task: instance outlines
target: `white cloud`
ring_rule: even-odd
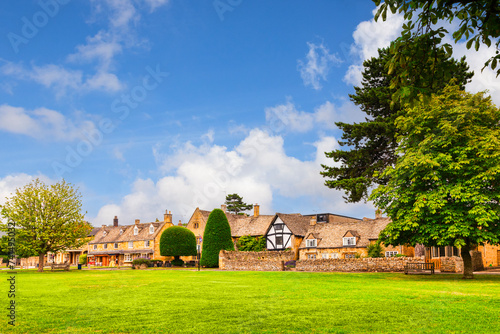
[[[0,179],[0,205],[5,204],[7,198],[9,198],[15,195],[16,189],[21,188],[30,183],[34,179],[38,178],[42,181],[47,184],[53,184],[57,182],[42,174],[36,175],[30,175],[23,173],[18,174],[8,175]]]
[[[316,90],[320,90],[322,87],[320,81],[326,81],[328,73],[332,65],[340,63],[342,61],[334,54],[330,54],[328,49],[322,43],[318,45],[313,43],[307,43],[309,50],[306,56],[306,61],[298,60],[298,68],[304,83],[306,86],[310,86]]]
[[[314,123],[314,117],[309,113],[297,110],[292,102],[289,100],[286,104],[265,108],[266,120],[272,128],[274,132],[279,132],[283,130],[294,132],[306,132],[312,130]]]
[[[403,15],[398,13],[394,14],[388,13],[386,21],[378,20],[376,23],[374,19],[361,22],[356,28],[353,34],[354,42],[351,46],[350,53],[352,57],[352,63],[343,79],[346,83],[358,86],[361,82],[362,76],[361,74],[363,69],[362,62],[367,59],[378,56],[377,49],[389,46],[391,42],[399,36],[402,29],[403,20]],[[377,9],[373,9],[373,15],[375,15]]]
[[[278,195],[285,198],[293,199],[306,197],[314,199],[314,203],[331,211],[358,216],[361,209],[372,211],[370,207],[364,204],[345,204],[339,191],[329,189],[323,185],[324,180],[320,174],[322,163],[332,165],[333,161],[324,157],[324,152],[339,148],[335,137],[323,137],[310,146],[315,148],[312,160],[303,161],[287,155],[284,149],[284,139],[280,136],[270,134],[260,129],[252,129],[248,135],[233,149],[206,143],[199,146],[186,143],[169,155],[165,154],[160,162],[169,167],[160,169],[171,171],[170,175],[163,177],[156,181],[149,179],[137,179],[130,194],[126,195],[120,202],[103,206],[95,218],[91,222],[96,226],[110,223],[114,215],[121,215],[121,224],[132,223],[135,218],[145,221],[151,221],[160,216],[167,209],[173,212],[175,219],[181,218],[185,223],[196,207],[209,210],[219,207],[223,203],[226,194],[235,192],[242,196],[247,203],[257,203],[261,205],[261,213],[274,214],[273,198]]]
[[[169,0],[144,0],[146,4],[148,4],[150,8],[151,11],[153,11],[157,8],[162,6],[168,4]]]
[[[38,108],[30,111],[20,107],[15,107],[4,104],[0,106],[0,130],[17,134],[20,134],[39,139],[62,141],[69,141],[83,137],[85,132],[91,132],[95,127],[93,123],[89,121],[78,121],[77,123],[67,118],[62,114],[56,111],[45,108]]]

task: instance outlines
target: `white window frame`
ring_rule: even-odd
[[[310,248],[317,247],[317,239],[306,239],[306,247]]]
[[[94,244],[93,247],[94,250],[97,250],[97,244]]]
[[[355,246],[356,244],[356,237],[343,237],[343,246]]]
[[[128,248],[133,248],[133,241],[129,241],[128,244]]]
[[[119,234],[122,235],[123,234],[123,230],[121,228]]]
[[[152,234],[154,233],[154,226],[152,225],[150,225],[149,229],[149,233]]]
[[[105,231],[103,231],[103,236],[106,236],[107,234],[107,232]]]
[[[385,253],[385,257],[395,257],[398,253],[398,251],[386,251]]]
[[[138,235],[138,232],[139,230],[137,226],[135,226],[134,229],[134,235]]]
[[[124,254],[124,262],[132,262],[132,256],[129,252],[128,254]]]
[[[144,243],[144,247],[150,247],[150,240],[145,240]]]
[[[327,253],[323,253],[322,255],[322,259],[328,259],[329,258],[329,254]]]
[[[346,253],[345,256],[346,259],[354,259],[356,258],[356,254],[352,253]]]
[[[308,254],[308,260],[315,260],[316,258],[316,254]]]
[[[334,259],[338,259],[339,257],[339,253],[333,252],[335,253],[331,253],[331,258]]]

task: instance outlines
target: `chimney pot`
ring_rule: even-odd
[[[221,209],[225,214],[227,210],[227,208],[226,204],[222,204],[221,207]]]
[[[317,221],[317,219],[315,215],[311,217],[310,222],[310,226],[312,226],[316,225]]]
[[[260,212],[259,211],[260,206],[257,204],[255,204],[254,207],[254,217],[259,217]]]
[[[171,211],[166,210],[164,216],[164,223],[172,223],[172,218]]]
[[[135,219],[135,223],[136,225],[140,223],[140,219]]]
[[[382,211],[379,209],[378,208],[375,212],[375,217],[376,219],[381,218],[382,218]]]
[[[103,228],[107,226],[108,225],[104,224],[102,226]]]

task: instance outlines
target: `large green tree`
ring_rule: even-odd
[[[368,197],[368,191],[372,185],[386,184],[388,180],[383,175],[374,176],[374,172],[381,172],[388,166],[393,165],[396,159],[395,151],[397,147],[395,119],[405,112],[398,103],[393,103],[392,96],[397,91],[397,87],[391,87],[391,76],[387,74],[386,66],[391,57],[389,49],[378,49],[378,56],[365,61],[361,87],[355,87],[355,94],[350,95],[351,100],[366,114],[365,122],[353,123],[336,122],[336,125],[343,131],[342,140],[338,142],[342,148],[329,152],[325,155],[340,164],[332,166],[322,165],[323,169],[322,175],[327,179],[325,185],[345,192],[344,199],[348,202],[357,202]],[[441,91],[450,79],[455,78],[462,89],[474,74],[468,72],[468,67],[463,58],[459,61],[447,56],[443,52],[439,52],[438,57],[430,59],[428,63],[439,69],[440,77],[435,77],[430,73],[423,70],[419,85],[423,87],[428,85],[434,93]]]
[[[221,250],[234,250],[234,245],[232,241],[230,225],[224,212],[220,209],[214,209],[210,214],[208,218],[204,233],[202,253],[200,263],[202,266],[209,267],[218,267],[219,261],[219,254]]]
[[[166,229],[162,234],[160,240],[160,254],[163,256],[174,256],[174,265],[182,265],[183,261],[180,260],[180,256],[192,256],[197,255],[196,242],[196,238],[193,232],[184,227],[178,226],[173,226]]]
[[[227,207],[227,211],[234,214],[243,214],[243,211],[251,210],[253,207],[253,205],[244,203],[242,197],[235,193],[234,194],[230,194],[226,196],[226,198],[225,203]]]
[[[489,47],[492,43],[496,48],[496,54],[487,60],[484,67],[489,67],[493,70],[498,67],[497,76],[500,72],[499,62],[500,58],[499,48],[500,44],[500,1],[496,0],[373,0],[379,8],[374,20],[381,18],[386,21],[387,11],[404,13],[405,22],[400,36],[391,47],[391,57],[387,69],[392,77],[391,84],[398,89],[394,96],[394,101],[399,101],[413,98],[423,91],[429,91],[431,87],[420,87],[417,82],[423,68],[434,69],[424,64],[429,55],[436,54],[440,51],[451,55],[453,47],[449,44],[441,44],[442,38],[449,32],[437,21],[442,19],[459,23],[452,35],[456,43],[465,39],[467,48],[474,46],[477,52],[482,42]]]
[[[49,252],[54,253],[68,249],[81,247],[86,241],[87,234],[92,230],[91,225],[84,220],[84,214],[81,209],[81,195],[78,190],[64,180],[52,185],[47,185],[37,178],[22,188],[17,189],[15,194],[7,200],[5,204],[1,206],[1,215],[7,220],[0,225],[1,230],[8,231],[8,223],[15,225],[15,241],[16,254],[22,257],[39,256],[39,266],[38,271],[43,271],[45,255]]]
[[[385,210],[392,221],[380,234],[381,241],[389,245],[409,244],[414,245],[418,243],[428,246],[455,246],[461,249],[461,253],[464,263],[464,278],[473,278],[472,263],[469,251],[478,245],[486,243],[494,245],[500,242],[500,109],[494,106],[490,98],[480,93],[473,95],[462,91],[456,86],[446,87],[441,95],[435,95],[427,102],[422,99],[405,114],[397,119],[396,124],[400,132],[399,136],[400,144],[397,150],[398,156],[395,166],[387,168],[382,174],[390,181],[385,185],[381,185],[373,192],[371,197],[377,206]]]

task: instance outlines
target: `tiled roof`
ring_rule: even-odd
[[[257,236],[265,234],[270,224],[274,217],[274,215],[259,215],[258,217],[241,215],[237,215],[226,212],[226,216],[228,220],[231,230],[232,237],[239,237],[245,235]],[[207,222],[209,215],[211,211],[203,210],[198,210],[200,211],[205,222]]]
[[[299,236],[305,236],[308,230],[310,223],[311,217],[303,216],[300,214],[289,214],[277,213],[277,215],[287,226],[294,235]]]
[[[90,244],[104,243],[116,243],[134,241],[149,240],[153,240],[157,236],[159,232],[163,227],[165,223],[163,222],[154,222],[150,223],[142,223],[130,225],[120,226],[108,226],[100,228],[96,234],[94,240],[91,241]],[[154,233],[150,234],[149,232],[149,228],[151,224],[154,226]],[[136,225],[139,229],[138,234],[134,236],[134,229]],[[123,232],[120,236],[120,231],[121,229]]]
[[[361,220],[357,222],[350,223],[323,223],[317,224],[308,228],[308,234],[313,233],[318,240],[317,248],[338,248],[343,247],[343,237],[349,230],[354,235],[358,235],[357,241],[355,247],[367,247],[371,240],[378,239],[379,234],[387,225],[391,221],[387,218],[379,218],[377,219],[371,219]],[[305,248],[305,240],[303,240],[299,248]]]

